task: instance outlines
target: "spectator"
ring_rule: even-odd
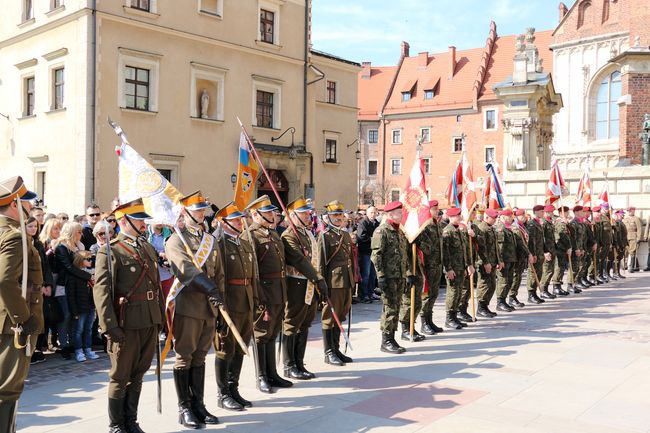
[[[49,220],[51,219],[55,219],[56,217],[56,215],[52,213],[46,213],[44,219],[44,223]]]
[[[91,270],[91,255],[90,251],[78,251],[73,254],[72,264],[75,271],[69,273],[66,279],[66,286],[65,286],[69,309],[72,320],[71,325],[71,330],[72,344],[74,348],[76,362],[83,362],[89,359],[93,360],[99,357],[91,350],[92,342],[92,326],[95,319],[95,310],[92,293],[93,276]]]
[[[107,241],[105,227],[103,221],[100,221],[100,223],[96,224],[93,230],[93,235],[98,242],[91,246],[89,250],[94,258],[97,254],[98,250],[102,247],[105,247]],[[112,239],[114,235],[114,232],[112,228],[109,223],[109,237]]]
[[[107,215],[105,219],[109,224],[111,228],[111,239],[115,238],[120,231],[119,225],[117,223],[115,216],[111,215]]]
[[[41,207],[34,207],[30,210],[29,214],[31,218],[32,217],[36,220],[38,225],[38,230],[42,227],[44,223],[45,213]]]
[[[71,348],[70,327],[70,313],[66,290],[68,280],[76,277],[83,279],[87,278],[88,273],[77,268],[73,265],[74,257],[74,253],[80,250],[80,242],[82,234],[82,226],[76,222],[67,222],[62,228],[59,242],[55,249],[56,268],[58,269],[58,274],[56,283],[55,296],[60,306],[63,313],[63,321],[59,323],[58,330],[59,343],[62,347],[62,356],[66,359],[70,359],[72,352]]]
[[[371,255],[371,241],[373,234],[379,223],[376,219],[377,211],[374,206],[369,206],[366,211],[366,215],[359,223],[356,236],[359,254],[359,265],[361,273],[360,297],[362,303],[370,303],[374,300],[381,299],[374,294],[374,289],[376,278],[376,272],[373,264],[370,259]]]
[[[41,290],[44,296],[51,296],[52,276],[45,260],[45,253],[42,244],[38,238],[37,234],[39,230],[39,224],[37,220],[33,215],[26,220],[25,225],[26,232],[29,238],[40,257],[41,267],[44,281]],[[47,341],[44,334],[39,334],[34,353],[31,358],[31,365],[45,361],[45,357],[43,351],[47,349]]]
[[[87,207],[86,211],[86,215],[88,226],[83,228],[81,240],[86,250],[89,250],[91,246],[97,243],[97,241],[93,234],[93,230],[98,221],[101,219],[101,212],[99,206],[95,204],[92,204]]]
[[[148,225],[148,241],[154,248],[158,254],[159,273],[160,277],[163,294],[166,300],[174,280],[174,276],[171,272],[170,266],[165,253],[165,243],[172,234],[172,230],[162,224],[155,223]]]
[[[46,262],[51,274],[52,280],[52,285],[49,296],[44,293],[44,310],[50,309],[60,312],[61,310],[54,296],[52,288],[56,288],[57,275],[58,271],[56,267],[54,250],[58,242],[60,235],[62,225],[60,220],[56,219],[51,219],[46,221],[44,226],[40,232],[39,239],[43,247],[44,253],[44,259],[42,256],[42,261]],[[54,349],[58,348],[57,335],[57,330],[58,322],[53,322],[46,318],[45,323],[45,331],[46,343],[49,335],[49,342],[48,346]],[[50,306],[49,303],[53,303],[57,305]]]
[[[62,225],[69,221],[69,217],[67,213],[60,213],[56,215],[56,218],[60,220]]]

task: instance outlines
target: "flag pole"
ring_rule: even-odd
[[[411,287],[411,291],[410,295],[411,299],[410,306],[410,338],[412,344],[414,341],[414,337],[415,315],[415,282]],[[415,242],[411,242],[412,250],[412,263],[413,275],[416,275],[416,257],[417,251]]]

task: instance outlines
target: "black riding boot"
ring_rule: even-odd
[[[258,365],[257,388],[258,390],[264,393],[273,393],[272,386],[267,375],[267,348],[266,344],[262,343],[255,343],[257,348],[258,360]]]
[[[283,363],[284,367],[283,370],[284,376],[291,379],[303,380],[310,379],[303,372],[299,370],[296,364],[296,340],[297,334],[291,335],[287,335],[281,334],[282,341]]]
[[[548,291],[548,285],[545,285],[541,293],[541,298],[544,299],[555,299],[556,297],[557,296],[553,294]]]
[[[515,310],[516,309],[512,307],[506,303],[505,299],[498,298],[497,303],[496,310],[501,311],[510,312]]]
[[[185,427],[192,429],[198,429],[204,426],[193,412],[191,407],[190,376],[190,369],[181,369],[175,368],[173,371],[175,385],[178,399],[179,413],[178,422]]]
[[[266,369],[267,377],[271,386],[275,387],[286,388],[291,387],[293,383],[280,377],[277,372],[276,361],[276,343],[274,339],[266,343]]]
[[[559,296],[568,296],[569,293],[563,290],[561,284],[555,283],[553,285],[553,291],[554,295]]]
[[[114,398],[109,398],[108,402],[109,422],[110,420],[109,429],[109,433],[127,433],[125,426],[125,398],[116,399]],[[4,407],[5,405],[13,403],[13,408],[6,421],[0,416],[0,423],[9,422],[9,426],[12,426],[15,420],[15,414],[16,402],[10,402],[8,403],[1,403],[0,407]],[[16,431],[11,428],[5,431],[11,432]],[[4,415],[4,411],[0,410],[0,415]]]
[[[236,351],[231,361],[229,366],[228,377],[228,383],[230,394],[238,403],[244,407],[252,407],[253,403],[243,398],[239,393],[238,386],[239,388],[239,381],[243,360],[243,353]]]
[[[295,358],[296,366],[303,374],[306,379],[313,379],[317,375],[305,369],[304,360],[308,339],[308,330],[304,331],[300,332],[296,335],[295,354]]]
[[[398,354],[402,353],[406,351],[406,349],[400,346],[395,342],[394,337],[394,331],[389,332],[383,332],[382,337],[380,349],[383,352],[387,353]]]
[[[218,424],[219,422],[218,418],[207,411],[204,401],[205,364],[198,367],[192,367],[190,370],[190,388],[192,400],[191,408],[193,412],[199,420],[201,422],[205,424]]]
[[[137,413],[142,384],[140,383],[133,383],[127,387],[124,410],[125,430],[129,433],[145,433],[139,426],[137,419]]]
[[[338,356],[334,350],[333,335],[333,329],[323,329],[322,332],[323,336],[324,354],[324,362],[332,365],[343,366],[344,364]]]
[[[405,341],[410,341],[410,323],[408,322],[402,322],[402,328],[401,339]],[[423,340],[425,339],[424,335],[423,335],[419,333],[414,329],[413,340],[414,342],[418,342]]]
[[[218,387],[218,407],[228,410],[237,411],[241,411],[245,409],[240,403],[235,400],[231,394],[228,379],[230,365],[230,361],[221,359],[217,357],[215,361],[216,379]]]
[[[338,358],[344,363],[352,363],[353,359],[343,354],[340,350],[341,332],[340,328],[336,327],[332,329],[333,340],[333,344],[334,342],[333,348]]]

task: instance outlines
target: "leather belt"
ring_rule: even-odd
[[[281,272],[277,272],[260,275],[260,279],[279,279],[287,277],[285,271],[279,271]]]
[[[226,284],[237,286],[247,286],[251,284],[252,280],[247,278],[243,279],[230,279],[226,280]]]
[[[141,293],[135,293],[129,297],[128,301],[130,302],[139,301],[151,301],[156,300],[156,302],[159,298],[158,292],[154,292],[153,290],[148,290],[147,292]]]

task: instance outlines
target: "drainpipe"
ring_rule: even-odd
[[[307,0],[305,4],[304,29],[304,44],[303,87],[303,144],[306,150],[307,138],[307,111],[308,105],[307,101],[308,95],[308,71],[309,49],[309,15],[311,4],[311,0]],[[313,180],[314,169],[313,156],[313,152],[308,152],[309,158],[309,182],[308,187],[312,189],[314,185]]]
[[[90,91],[92,100],[90,107],[90,113],[88,121],[88,125],[90,130],[90,146],[91,150],[90,161],[90,171],[89,176],[91,184],[91,189],[90,194],[91,202],[95,202],[96,198],[95,194],[96,174],[96,87],[96,75],[97,71],[96,58],[97,18],[97,0],[92,0],[91,41],[91,75],[90,83],[91,87]]]

